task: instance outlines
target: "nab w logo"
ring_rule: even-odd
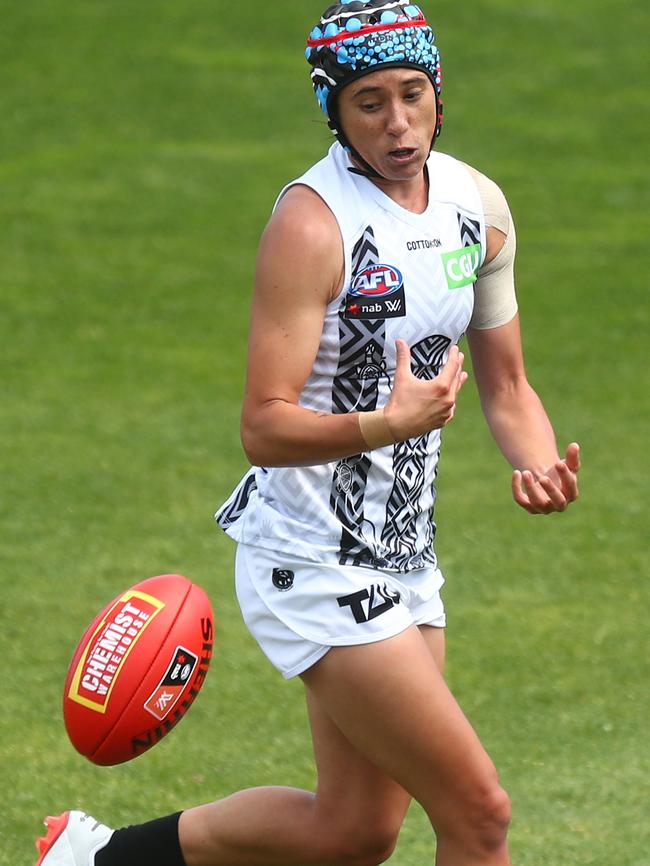
[[[481,244],[475,244],[452,252],[442,254],[442,260],[449,290],[453,290],[472,284],[476,281],[481,257]]]
[[[345,299],[344,317],[350,319],[384,319],[394,317],[402,317],[406,315],[406,302],[403,276],[397,268],[384,264],[374,264],[366,267],[355,274]]]
[[[363,624],[380,616],[400,603],[400,592],[389,590],[386,584],[373,584],[368,588],[336,599],[340,607],[349,607],[356,623]]]

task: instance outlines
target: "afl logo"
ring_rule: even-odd
[[[403,280],[401,272],[393,266],[382,264],[374,264],[366,267],[354,276],[350,289],[349,294],[358,297],[375,297],[391,295],[399,291],[403,284]]]

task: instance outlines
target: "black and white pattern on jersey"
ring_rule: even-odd
[[[481,238],[479,221],[471,218],[459,211],[457,215],[462,243],[463,247],[472,246],[476,244],[480,244]]]
[[[218,525],[225,530],[238,520],[244,512],[247,506],[251,494],[257,487],[257,483],[255,473],[255,469],[253,466],[240,482],[228,501],[224,505],[215,515]]]
[[[335,415],[358,411],[371,411],[376,408],[380,378],[387,378],[385,356],[386,325],[384,320],[345,319],[343,302],[339,315],[339,362],[332,389],[332,410]],[[342,525],[339,559],[340,564],[373,565],[376,558],[367,545],[361,542],[358,536],[364,534],[364,498],[371,458],[368,454],[358,454],[340,460],[335,467],[331,486],[330,507]],[[379,263],[379,254],[372,227],[368,225],[352,250],[352,276],[369,265]],[[368,527],[374,534],[374,526]]]
[[[418,526],[419,502],[424,486],[428,442],[430,434],[400,442],[394,448],[393,459],[394,482],[386,507],[386,518],[381,540],[385,548],[390,552],[386,554],[390,562],[390,567],[402,572],[436,563],[436,557],[433,549],[436,527],[433,521],[433,510],[425,518],[425,526]],[[445,354],[452,340],[442,335],[432,335],[414,345],[411,349],[411,368],[414,375],[421,379],[431,380],[437,376],[444,362]]]

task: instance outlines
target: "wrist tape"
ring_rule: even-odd
[[[381,409],[359,413],[359,426],[362,437],[367,446],[367,450],[372,450],[389,445],[395,444],[396,440],[384,416],[384,408]]]

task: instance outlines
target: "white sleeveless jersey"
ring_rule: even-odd
[[[350,173],[347,152],[336,142],[325,157],[294,183],[309,186],[324,200],[338,221],[344,245],[345,269],[342,292],[327,307],[320,343],[313,369],[300,396],[300,404],[312,410],[333,413],[371,411],[386,404],[392,387],[396,360],[395,339],[404,339],[411,348],[413,374],[426,380],[435,377],[446,360],[449,347],[459,341],[472,317],[474,280],[486,254],[485,223],[479,192],[467,168],[450,156],[432,152],[427,164],[431,183],[427,211],[418,215],[402,208],[365,177]],[[313,467],[252,468],[216,515],[219,525],[235,540],[317,561],[365,566],[402,573],[435,564],[433,508],[441,437],[438,429],[421,437]]]

